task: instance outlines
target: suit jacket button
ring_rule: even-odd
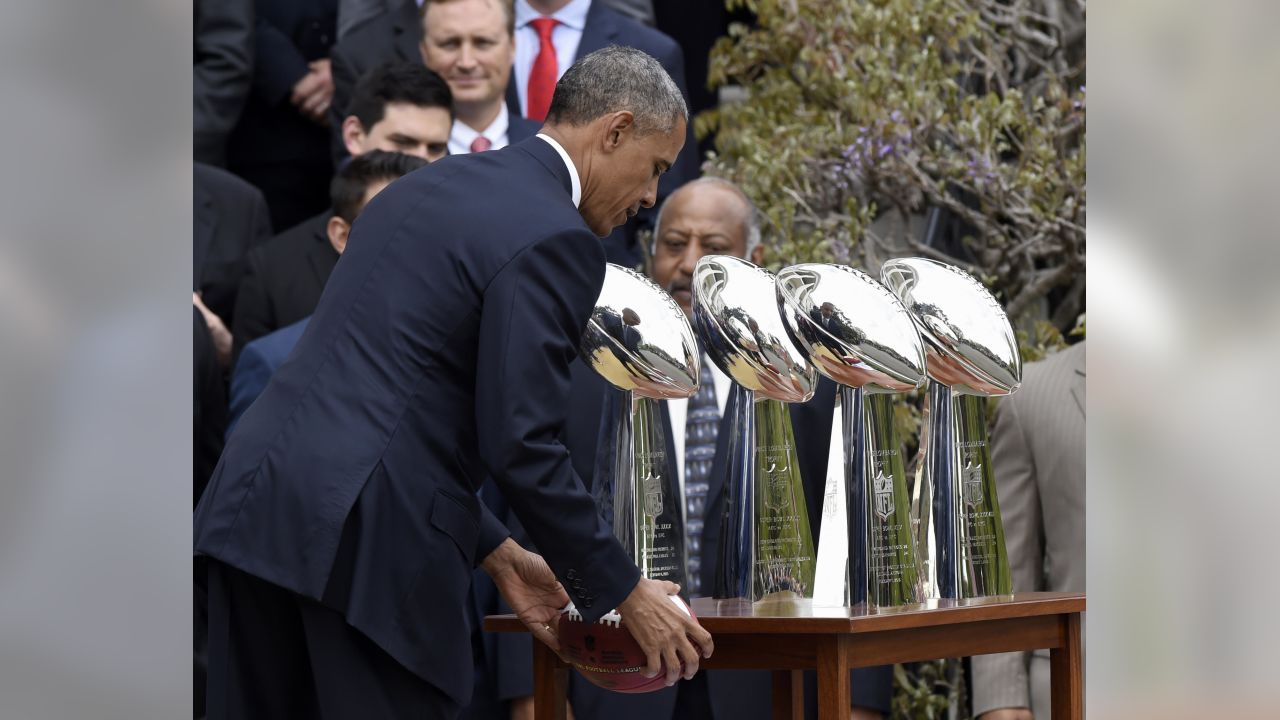
[[[567,572],[566,577],[571,580],[573,580],[577,578],[576,570],[570,568]]]
[[[583,602],[583,606],[586,608],[590,608],[592,605],[592,599],[588,599]]]
[[[586,592],[580,589],[576,592],[576,595],[580,600],[585,598],[586,596]]]
[[[582,587],[582,581],[578,578],[573,578],[571,585],[576,589]]]

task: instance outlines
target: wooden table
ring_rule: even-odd
[[[715,640],[714,657],[702,660],[702,669],[773,669],[773,714],[775,718],[801,718],[803,711],[801,671],[817,670],[819,717],[825,720],[849,717],[851,668],[1022,650],[1050,648],[1052,709],[1055,720],[1077,720],[1083,717],[1083,664],[1080,629],[1086,599],[1082,593],[1020,593],[1010,596],[962,600],[939,600],[907,607],[882,609],[814,607],[807,601],[749,603],[743,600],[694,599],[692,609]],[[569,667],[544,644],[534,642],[535,716],[540,720],[563,720]],[[523,624],[511,614],[485,618],[485,630],[492,632],[527,632]]]

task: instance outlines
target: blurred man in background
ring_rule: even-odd
[[[510,77],[515,48],[514,20],[510,3],[506,0],[425,0],[422,10],[422,31],[421,52],[424,63],[445,78],[453,92],[457,114],[449,144],[452,155],[500,148],[534,135],[541,123],[527,121],[510,113],[504,99]]]

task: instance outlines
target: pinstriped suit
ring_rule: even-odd
[[[1000,402],[992,442],[993,460],[1015,591],[1085,591],[1085,343],[1081,342],[1042,361],[1028,364],[1022,389]],[[976,657],[972,660],[974,715],[1002,707],[1032,707],[1037,720],[1049,718],[1048,650],[1031,653],[1009,653]]]

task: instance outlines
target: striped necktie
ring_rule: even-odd
[[[686,503],[686,543],[688,562],[686,589],[689,597],[700,596],[701,547],[705,508],[709,487],[709,476],[715,453],[720,415],[712,372],[706,356],[701,355],[701,383],[697,392],[688,402],[685,429],[684,487]]]

